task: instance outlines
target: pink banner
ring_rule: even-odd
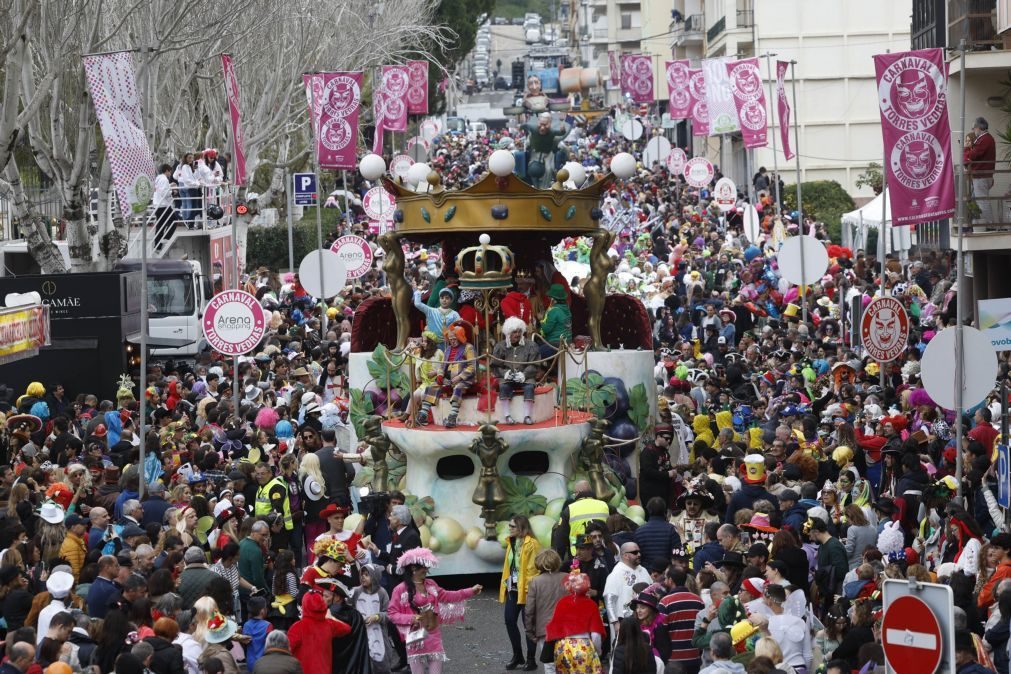
[[[246,161],[244,153],[244,135],[241,123],[239,95],[239,90],[232,57],[227,54],[221,54],[226,93],[228,101],[233,143],[233,180],[236,186],[244,186],[246,179]]]
[[[629,94],[633,103],[652,103],[654,99],[652,56],[637,54],[622,54],[621,58],[622,90],[623,94]]]
[[[621,77],[620,79],[621,72],[618,60],[618,53],[613,50],[608,50],[609,68],[609,75],[610,85],[617,87],[621,82]]]
[[[777,61],[776,72],[776,83],[779,126],[780,135],[784,154],[787,160],[792,159],[795,155],[790,146],[790,121],[791,111],[785,89],[785,75],[790,63],[785,61]]]
[[[122,215],[128,221],[146,209],[152,197],[155,168],[143,126],[140,97],[137,88],[132,56],[128,51],[82,57],[88,88],[95,107],[112,173],[115,188]]]
[[[874,55],[880,114],[887,167],[885,175],[892,213],[892,225],[907,225],[950,217],[954,214],[955,200],[949,119],[946,100],[947,72],[942,48]]]
[[[672,119],[685,119],[689,117],[691,112],[691,99],[688,91],[690,75],[689,60],[666,61],[666,76],[669,92],[669,102],[668,113]]]
[[[336,72],[303,75],[310,101],[310,113],[313,123],[317,160],[321,168],[352,170],[357,167],[356,144],[361,96],[361,84],[362,74],[358,72]]]
[[[709,115],[705,84],[705,78],[703,69],[690,69],[689,84],[688,88],[690,105],[690,118],[692,122],[692,136],[709,136]]]
[[[408,110],[409,71],[407,66],[392,65],[382,67],[382,76],[378,88],[373,91],[373,107],[375,123],[375,133],[373,145],[373,153],[381,155],[385,131],[406,131]]]
[[[409,86],[407,94],[407,113],[414,115],[427,115],[429,111],[428,92],[429,82],[428,78],[429,66],[428,61],[414,60],[408,61],[409,81]]]
[[[726,64],[728,78],[733,96],[745,148],[765,147],[768,143],[767,133],[768,119],[764,89],[757,57],[730,62]]]

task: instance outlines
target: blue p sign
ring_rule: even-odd
[[[295,205],[306,206],[316,205],[317,189],[317,177],[315,173],[297,173],[293,175],[294,201]]]

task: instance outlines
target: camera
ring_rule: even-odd
[[[365,518],[374,516],[379,517],[385,515],[385,513],[390,501],[390,494],[387,492],[374,492],[362,496],[359,503],[359,511]]]

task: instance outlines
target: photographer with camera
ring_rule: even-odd
[[[534,424],[532,415],[537,372],[536,362],[541,359],[539,350],[532,340],[526,340],[527,324],[519,317],[509,317],[502,324],[503,340],[497,343],[493,349],[494,371],[499,380],[499,397],[497,409],[497,416],[504,424],[511,425],[517,424],[510,413],[509,407],[511,398],[518,390],[522,390],[524,399],[524,424],[530,425]]]

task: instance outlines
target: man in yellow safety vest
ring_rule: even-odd
[[[278,550],[287,546],[293,523],[290,506],[290,499],[287,486],[283,477],[274,477],[269,464],[260,461],[255,468],[254,476],[259,486],[256,493],[254,508],[254,516],[259,517],[266,517],[272,513],[277,513],[281,515],[284,528],[287,535],[281,537],[275,536],[271,546]],[[284,538],[284,540],[275,540],[279,538]]]
[[[575,555],[577,537],[583,534],[589,522],[595,520],[606,521],[610,513],[608,504],[594,497],[589,481],[579,479],[574,486],[574,492],[575,500],[564,507],[559,527],[568,527],[568,539],[571,556]]]

